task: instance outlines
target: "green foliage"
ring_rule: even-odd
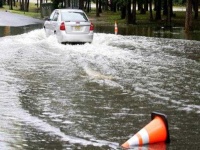
[[[63,0],[51,0],[53,4],[53,8],[56,9],[58,8],[60,2],[61,4],[63,2]]]
[[[114,3],[115,1],[117,5],[126,5],[126,0],[114,0]]]

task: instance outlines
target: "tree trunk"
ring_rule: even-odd
[[[132,12],[132,23],[135,24],[136,24],[136,0],[133,0],[132,3],[133,4],[132,7],[133,5]]]
[[[98,10],[99,8],[99,13],[102,13],[102,0],[99,0],[99,7]]]
[[[194,11],[194,19],[198,19],[198,10],[199,0],[192,0],[193,7]]]
[[[156,8],[156,18],[154,19],[159,20],[161,20],[161,0],[157,0],[156,3],[157,1]]]
[[[164,0],[163,9],[163,15],[166,16],[168,15],[168,0]]]
[[[185,31],[188,32],[192,30],[192,0],[187,0],[186,7],[186,11],[185,26]]]
[[[146,12],[147,10],[148,12],[148,6],[149,0],[145,0],[144,8]]]
[[[171,22],[172,12],[173,14],[172,9],[172,0],[167,0],[167,13],[166,26],[171,27]]]
[[[152,7],[152,0],[149,0],[149,10],[150,10],[149,14],[150,16],[149,17],[151,18],[149,18],[151,22],[153,20],[153,16]]]
[[[64,2],[64,8],[68,8],[69,6],[69,2],[70,1],[66,0]]]
[[[100,17],[99,8],[99,0],[96,0],[96,17]]]
[[[126,7],[126,23],[128,24],[132,24],[133,22],[133,18],[131,12],[131,0],[127,0]]]
[[[68,0],[68,7],[71,7],[71,3],[70,0]]]
[[[20,10],[23,11],[24,11],[24,0],[20,0]]]
[[[9,0],[10,8],[8,9],[13,10],[13,4],[12,0]]]
[[[13,2],[13,6],[17,7],[16,2],[15,0]]]
[[[105,10],[108,11],[108,0],[105,0]]]
[[[84,0],[79,0],[79,9],[85,10],[84,9]]]
[[[3,0],[0,0],[0,8],[4,7],[3,6]]]
[[[91,0],[88,0],[88,5],[87,9],[88,7],[88,13],[90,11],[91,7]]]
[[[125,21],[126,19],[126,24],[129,24],[129,15],[130,15],[128,3],[129,0],[127,0],[126,9],[126,16]]]
[[[26,12],[30,11],[29,10],[29,0],[25,0],[25,6],[24,7]]]
[[[139,12],[142,8],[142,4],[144,3],[140,0],[138,0],[137,4],[138,2],[138,10]]]
[[[84,8],[89,14],[90,10],[90,6],[91,0],[86,0],[85,4],[85,8]]]

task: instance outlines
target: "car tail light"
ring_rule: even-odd
[[[60,30],[65,30],[65,23],[63,21],[60,26]]]
[[[94,29],[94,24],[92,22],[90,25],[90,31],[93,31]]]

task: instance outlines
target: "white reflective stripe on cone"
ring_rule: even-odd
[[[135,134],[134,136],[130,138],[127,142],[129,145],[129,147],[137,145],[139,145],[139,140],[137,136]]]
[[[134,146],[139,145],[147,144],[149,141],[149,137],[148,133],[145,129],[141,129],[140,131],[127,141],[130,147]]]
[[[141,129],[138,133],[138,135],[139,133],[142,139],[142,144],[146,144],[149,143],[149,136],[147,131],[145,130],[147,129],[142,128],[144,129]],[[140,144],[141,144],[141,143],[140,142]]]

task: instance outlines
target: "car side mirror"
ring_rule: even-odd
[[[51,21],[52,20],[48,17],[43,20],[47,21]]]

